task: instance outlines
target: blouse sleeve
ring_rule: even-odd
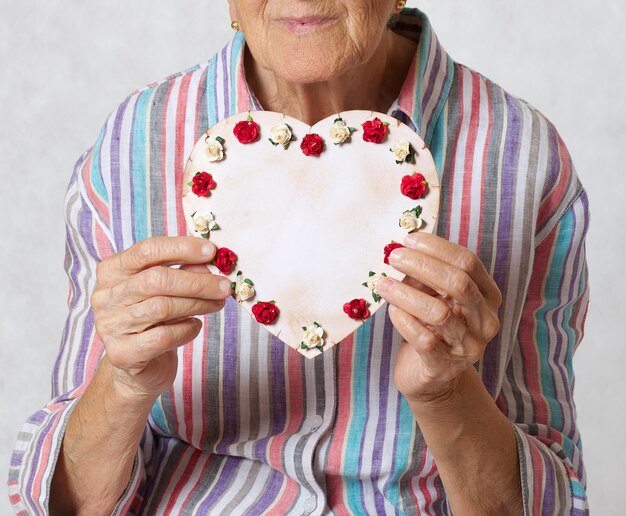
[[[98,262],[116,252],[108,225],[109,212],[106,193],[100,173],[99,142],[79,159],[74,168],[65,196],[66,239],[64,268],[69,279],[68,313],[52,377],[52,400],[43,408],[32,415],[21,428],[12,456],[8,483],[10,500],[17,514],[49,514],[50,487],[65,430],[69,417],[94,374],[103,351],[103,345],[95,331],[90,299],[95,286],[95,270]],[[144,475],[142,447],[153,441],[147,425],[135,459],[130,481],[113,514],[126,513]],[[106,125],[97,141],[102,142],[106,132]]]
[[[576,421],[576,409],[573,397],[574,384],[573,355],[582,339],[588,302],[587,268],[585,254],[585,240],[589,219],[588,200],[582,186],[550,229],[541,233],[541,239],[535,246],[534,260],[516,343],[507,370],[502,390],[497,400],[498,405],[514,424],[518,451],[525,515],[562,514],[582,515],[588,513],[585,469],[583,464],[581,439]]]

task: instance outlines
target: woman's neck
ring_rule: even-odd
[[[265,110],[275,111],[289,115],[311,125],[328,116],[352,109],[362,109],[386,112],[399,94],[416,52],[416,43],[389,30],[385,33],[376,51],[369,61],[351,69],[342,75],[328,81],[303,84],[290,82],[279,77],[271,70],[260,67],[250,55],[247,46],[245,58],[246,79],[255,95]]]

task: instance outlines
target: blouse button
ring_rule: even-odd
[[[319,415],[316,415],[310,419],[310,432],[314,432],[318,430],[318,429],[323,423],[324,422],[323,417]]]
[[[317,501],[315,496],[311,496],[306,499],[304,503],[304,509],[306,513],[310,513],[314,511],[317,507]]]

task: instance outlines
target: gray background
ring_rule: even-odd
[[[22,421],[48,401],[51,369],[64,322],[67,284],[63,269],[64,237],[63,196],[74,162],[94,141],[105,118],[128,93],[141,86],[210,58],[230,36],[226,0],[133,0],[63,2],[58,0],[0,1],[0,236],[0,393],[0,478],[4,484],[14,439]],[[626,142],[626,104],[622,92],[625,83],[626,7],[622,0],[595,2],[573,0],[506,2],[499,0],[413,0],[408,4],[421,7],[429,16],[446,49],[457,60],[472,67],[539,108],[556,124],[570,151],[591,199],[592,223],[588,241],[591,299],[584,341],[575,356],[576,398],[589,482],[588,492],[594,515],[623,515],[622,471],[626,458],[621,429],[626,423],[624,396],[626,376],[621,373],[625,358],[623,322],[626,315],[620,296],[626,289],[624,270],[625,241],[621,213],[625,191],[623,152]],[[5,495],[0,497],[0,514],[11,512]]]

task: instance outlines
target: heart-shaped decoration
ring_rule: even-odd
[[[212,273],[225,275],[232,280],[236,299],[247,312],[281,340],[310,359],[330,348],[353,332],[384,303],[376,291],[376,284],[384,274],[401,281],[405,276],[384,261],[392,242],[401,243],[410,231],[434,231],[439,207],[439,185],[434,161],[423,141],[412,129],[390,116],[369,111],[350,111],[323,120],[313,126],[276,112],[259,111],[235,115],[214,125],[196,143],[186,165],[183,189],[183,203],[189,234],[211,240],[218,248],[218,256],[209,266]]]

